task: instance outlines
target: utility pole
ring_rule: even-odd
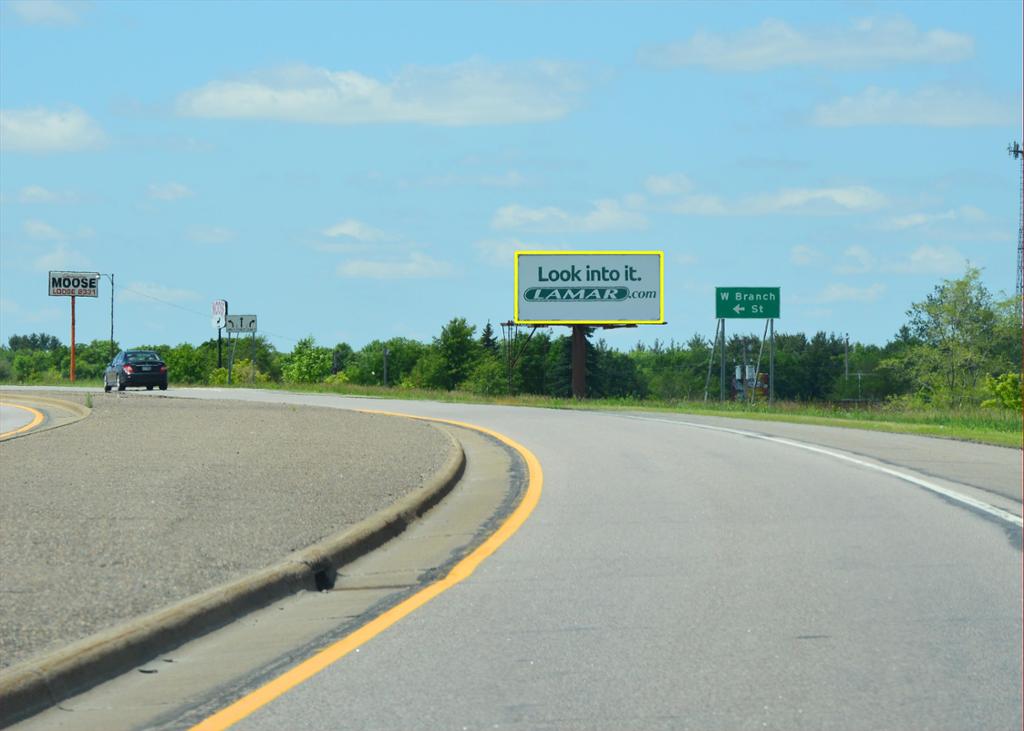
[[[844,343],[844,361],[845,381],[848,382],[849,378],[849,336],[846,332]]]
[[[110,313],[110,331],[109,360],[112,362],[114,358],[114,279],[114,273],[104,274],[110,280],[111,286]]]

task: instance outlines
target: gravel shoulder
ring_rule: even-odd
[[[95,396],[91,416],[76,424],[0,443],[0,667],[6,667],[274,563],[290,553],[344,530],[419,487],[445,464],[450,444],[446,436],[427,423],[332,409],[259,403],[194,401],[129,393]]]

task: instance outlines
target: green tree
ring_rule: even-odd
[[[490,321],[488,321],[482,331],[480,338],[480,344],[483,349],[491,354],[497,356],[499,352],[499,345],[494,335],[494,331],[491,325]]]
[[[905,369],[910,376],[918,396],[927,402],[956,407],[979,402],[984,394],[982,389],[986,376],[993,376],[1019,367],[1019,361],[1011,363],[1015,353],[1019,352],[1019,338],[1012,301],[997,302],[981,281],[979,269],[968,266],[963,277],[942,281],[923,301],[914,303],[908,312],[910,333],[914,341],[890,366]]]
[[[478,356],[479,344],[473,338],[475,327],[468,324],[465,318],[453,318],[442,330],[439,336],[434,340],[433,346],[443,362],[442,387],[448,390],[456,389],[470,375]]]
[[[310,336],[299,341],[296,345],[291,354],[286,357],[282,370],[285,383],[320,383],[331,374],[332,358],[332,349],[315,346],[314,337]]]
[[[464,388],[470,392],[482,395],[494,396],[504,394],[507,389],[506,369],[504,365],[496,355],[485,355],[478,362],[469,377],[464,383]]]

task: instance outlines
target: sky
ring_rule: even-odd
[[[1021,2],[573,3],[83,2],[0,0],[0,338],[43,331],[70,341],[70,299],[48,296],[48,270],[113,273],[115,338],[123,345],[199,343],[214,336],[211,302],[225,298],[233,314],[257,314],[259,332],[283,352],[308,335],[324,346],[403,336],[429,342],[453,316],[497,326],[513,314],[513,252],[520,250],[664,250],[666,323],[600,333],[615,348],[715,334],[715,286],[780,286],[781,313],[776,332],[848,332],[851,341],[885,344],[905,322],[908,308],[971,264],[993,293],[1014,293],[1021,167],[1006,154],[1007,143],[1021,139]],[[97,298],[77,298],[77,342],[110,337],[110,280],[104,277]],[[732,320],[728,331],[762,333],[763,322]]]

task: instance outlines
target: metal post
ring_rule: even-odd
[[[218,369],[223,368],[222,361],[222,328],[218,327],[218,333],[217,337],[218,343],[218,356],[217,365]]]
[[[725,354],[726,346],[726,331],[725,320],[721,319],[721,352],[720,375],[720,402],[725,402],[726,365],[726,358]]]
[[[255,379],[255,329],[252,334],[251,340],[250,359],[250,383],[254,385]]]
[[[385,346],[382,351],[383,355],[383,383],[384,387],[388,387],[388,359],[389,351]]]
[[[70,380],[73,384],[75,380],[76,370],[76,355],[75,332],[75,305],[76,297],[72,295],[71,298],[71,329],[70,352]]]
[[[770,348],[769,371],[769,406],[774,402],[774,375],[775,353],[774,319],[770,319]]]
[[[574,399],[586,399],[586,337],[583,325],[572,325],[572,349],[571,353],[572,383],[572,392]]]
[[[227,381],[228,385],[232,384],[233,359],[235,350],[235,346],[237,343],[237,338],[231,339],[229,331],[229,341],[230,347],[228,368]]]
[[[845,374],[844,379],[847,383],[849,378],[849,338],[848,333],[846,333],[844,343],[844,370]]]
[[[704,398],[704,402],[707,403],[709,392],[710,376],[712,369],[714,355],[718,346],[719,332],[721,327],[722,321],[720,318],[716,324],[716,330],[713,342],[712,350],[709,355],[709,359],[705,385]]]

